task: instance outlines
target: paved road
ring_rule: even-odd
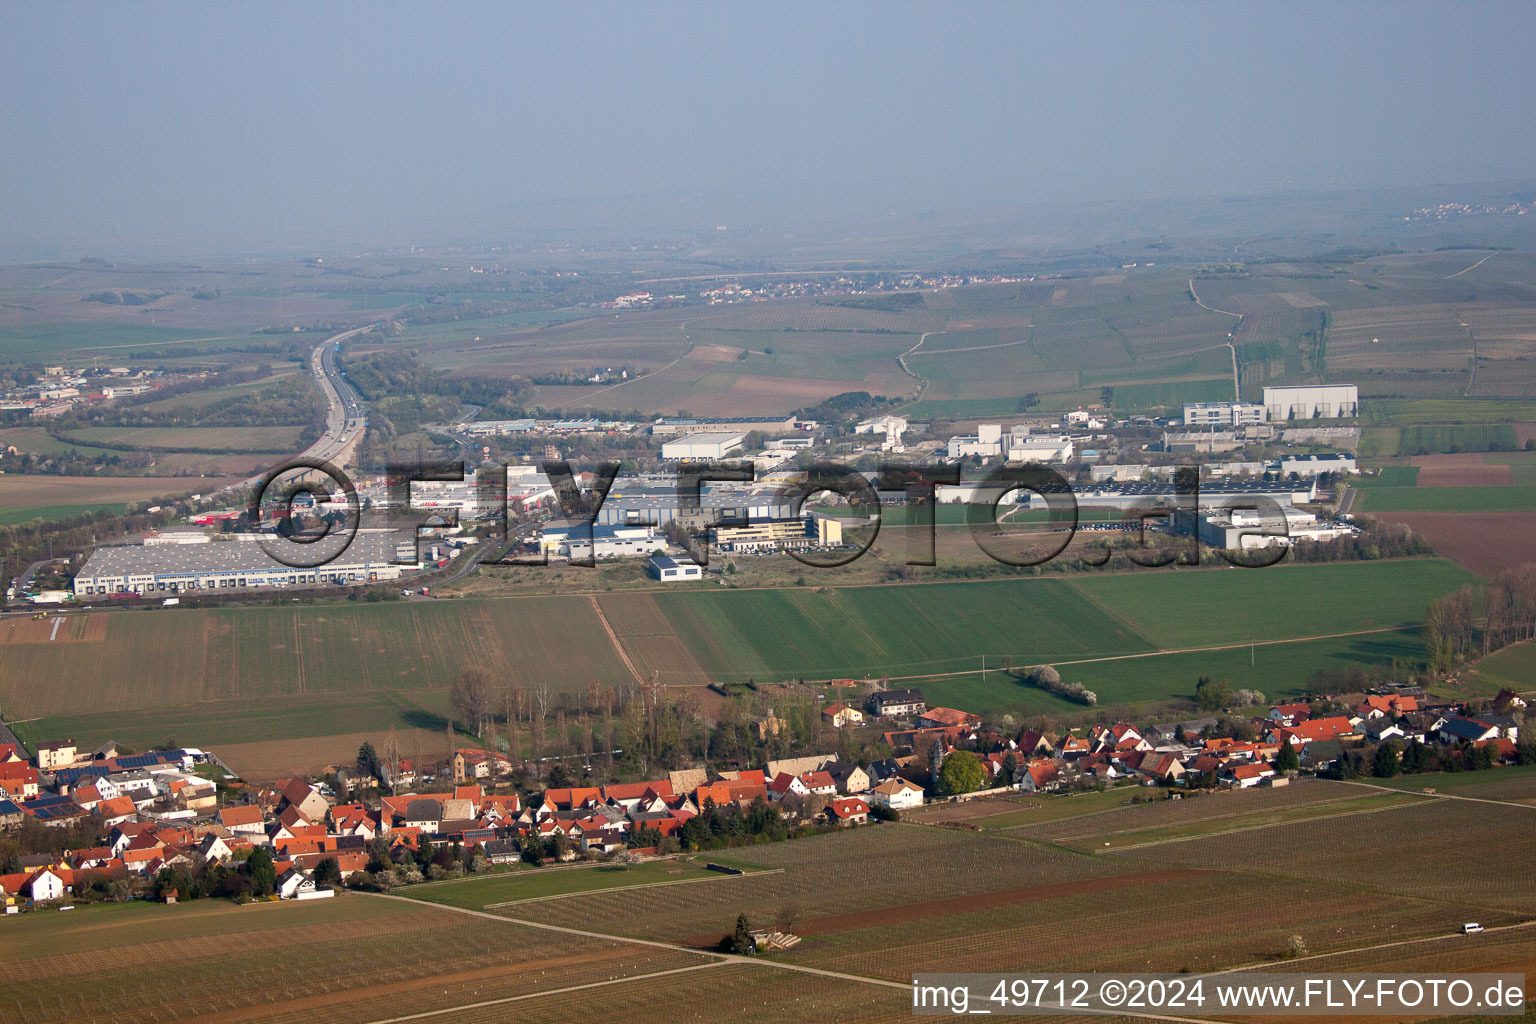
[[[344,452],[362,435],[365,425],[361,398],[341,373],[336,363],[336,348],[339,343],[368,329],[364,327],[341,333],[326,339],[311,353],[311,367],[317,382],[327,397],[329,406],[325,433],[303,453],[304,457],[327,460],[335,459]]]
[[[313,350],[310,357],[311,370],[328,403],[326,426],[322,436],[297,457],[329,461],[336,460],[364,433],[366,426],[362,399],[341,373],[336,362],[336,347],[340,342],[370,329],[373,324],[332,335]],[[230,485],[222,490],[232,490],[260,483],[266,474],[257,474]]]

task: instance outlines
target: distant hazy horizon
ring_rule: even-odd
[[[469,244],[604,231],[693,231],[715,223],[789,229],[1032,204],[1226,196],[1528,179],[1536,165],[1532,21],[1526,4],[1172,5],[588,5],[569,7],[296,5],[25,5],[9,3],[0,43],[1,245],[7,253],[249,252],[343,245]]]

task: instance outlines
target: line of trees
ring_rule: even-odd
[[[1480,588],[1467,585],[1430,602],[1426,610],[1423,637],[1427,659],[1433,671],[1448,672],[1469,657],[1488,654],[1502,647],[1536,637],[1536,563],[1526,563],[1501,571]],[[1476,613],[1479,605],[1483,613],[1480,623]]]

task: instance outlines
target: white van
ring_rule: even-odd
[[[1472,922],[1467,922],[1462,925],[1460,933],[1468,935],[1484,932],[1484,928],[1480,923]]]

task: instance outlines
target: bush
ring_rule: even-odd
[[[1022,679],[1025,683],[1047,691],[1061,697],[1089,706],[1097,705],[1097,694],[1078,683],[1067,683],[1063,682],[1058,671],[1049,665],[1042,665],[1031,668]]]

